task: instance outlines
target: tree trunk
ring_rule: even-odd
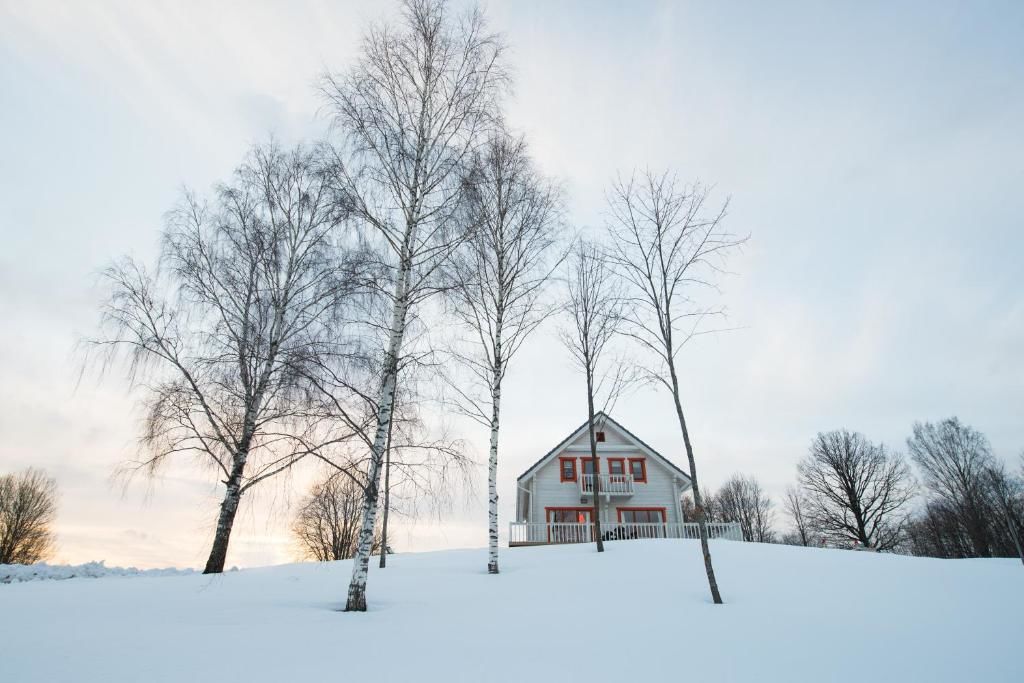
[[[232,473],[228,480],[226,492],[221,505],[214,540],[203,574],[223,573],[229,541],[241,495],[240,485],[247,454],[236,455]]]
[[[384,479],[384,494],[382,524],[382,532],[379,567],[382,569],[386,568],[386,558],[388,550],[388,530],[390,499],[390,457],[392,434],[394,419],[389,425],[387,441],[385,452]]]
[[[854,520],[856,525],[857,541],[865,548],[874,547],[868,535],[867,530],[867,526],[856,492],[850,489],[847,494],[850,504],[851,511],[854,516]]]
[[[411,264],[408,257],[403,255],[399,280],[396,286],[395,301],[388,349],[377,412],[377,427],[372,448],[367,479],[366,493],[363,504],[363,519],[356,553],[353,559],[353,570],[349,587],[345,611],[366,611],[366,597],[365,593],[378,503],[378,488],[385,450],[392,417],[397,380],[399,355],[405,331],[408,291]]]
[[[705,568],[710,590],[714,604],[723,604],[715,575],[709,548],[707,526],[702,498],[699,489],[694,455],[683,410],[679,396],[679,386],[674,364],[670,358],[669,367],[671,375],[673,397],[678,419],[682,434],[687,455],[694,500],[696,516]]]
[[[498,561],[499,557],[498,538],[498,501],[497,482],[501,387],[500,368],[500,359],[495,364],[493,389],[492,390],[492,413],[490,443],[488,483],[488,497],[489,501],[488,520],[488,537],[489,548],[487,569],[489,574],[499,574]]]
[[[588,366],[587,375],[588,409],[588,420],[590,447],[593,469],[592,493],[594,504],[593,522],[597,548],[597,552],[604,552],[604,548],[600,520],[600,497],[599,474],[599,462],[597,456],[597,451],[594,418],[595,412],[594,407],[593,384],[592,373]]]

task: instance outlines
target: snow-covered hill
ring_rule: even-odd
[[[34,581],[65,580],[75,578],[96,578],[117,576],[122,577],[155,576],[163,576],[194,573],[194,570],[162,569],[151,569],[141,570],[134,567],[108,567],[101,561],[75,565],[53,565],[42,563],[29,565],[11,564],[0,564],[0,584],[8,583]]]
[[[485,575],[485,550],[392,556],[386,571],[371,570],[368,614],[339,613],[350,572],[349,563],[292,565],[240,571],[212,577],[198,575],[85,579],[0,585],[0,681],[74,681],[80,683],[191,681],[263,683],[301,681],[734,681],[1024,681],[1024,568],[1009,560],[948,561],[720,541],[712,545],[726,606],[716,607],[709,602],[696,541],[629,541],[609,544],[609,552],[598,556],[589,545],[502,550],[503,574]]]

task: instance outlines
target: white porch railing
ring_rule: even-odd
[[[595,541],[593,523],[529,523],[511,522],[509,533],[509,546],[524,545],[582,543]],[[699,529],[697,523],[603,523],[601,529],[604,540],[652,539],[656,538],[699,539]],[[738,523],[707,523],[709,538],[744,541],[742,532]]]
[[[617,495],[632,495],[634,491],[634,480],[632,474],[616,474],[602,473],[597,475],[591,474],[580,474],[579,479],[579,484],[581,495],[589,495],[593,493],[595,476],[597,476],[598,489],[600,494]]]

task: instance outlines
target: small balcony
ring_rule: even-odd
[[[634,479],[632,474],[614,474],[602,473],[600,474],[583,474],[579,476],[578,480],[581,497],[592,496],[596,482],[598,493],[607,497],[620,496],[632,496],[634,492]]]
[[[544,523],[512,522],[509,531],[509,547],[555,544],[587,543],[595,541],[595,525],[591,523]],[[605,541],[644,539],[699,539],[699,528],[697,523],[616,523],[606,522],[602,524],[602,536]],[[708,537],[712,539],[744,540],[740,525],[736,523],[707,523]]]

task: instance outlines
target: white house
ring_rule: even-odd
[[[597,444],[597,462],[592,458],[586,421],[517,478],[516,521],[510,524],[509,546],[555,543],[589,542],[594,540],[594,490],[600,498],[602,536],[607,540],[642,538],[698,538],[697,524],[683,522],[681,497],[690,487],[691,480],[687,473],[653,449],[615,420],[603,413],[595,415],[595,436]],[[738,524],[709,524],[709,536],[742,540]]]

